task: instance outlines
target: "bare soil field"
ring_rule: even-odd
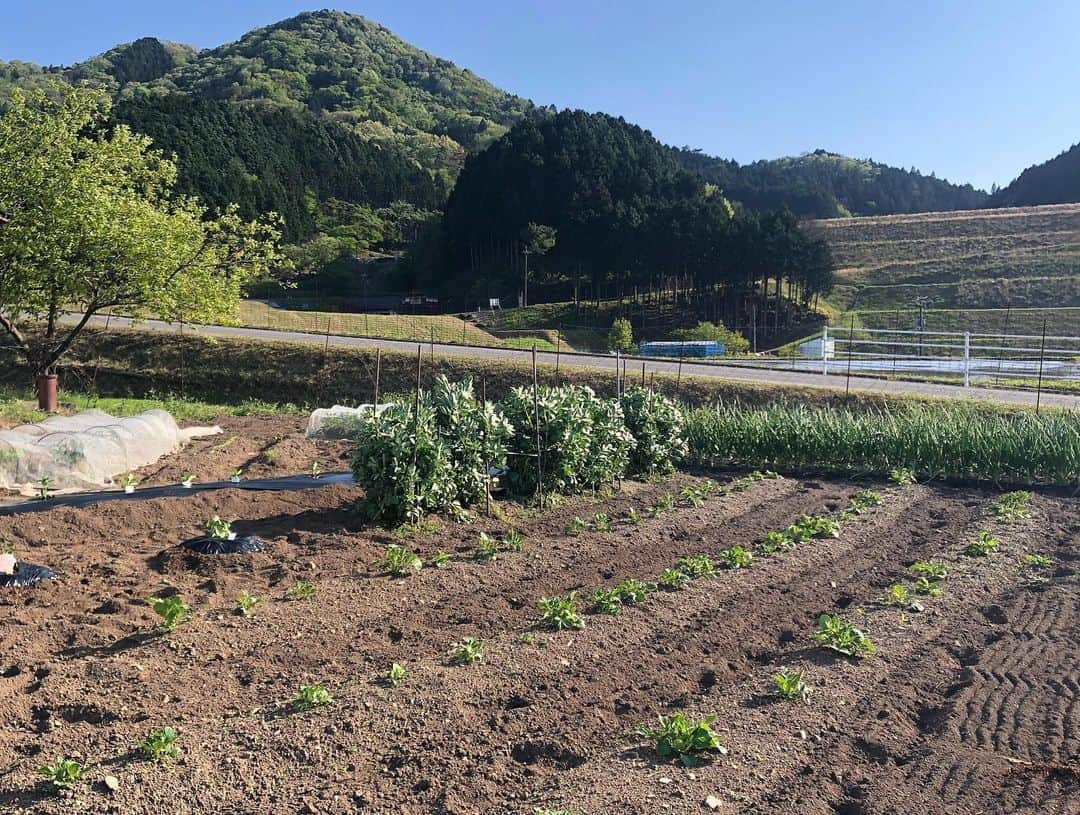
[[[499,501],[498,517],[390,531],[361,523],[351,509],[360,489],[336,485],[296,494],[229,490],[0,519],[0,535],[26,560],[54,568],[60,581],[0,594],[0,813],[532,813],[537,807],[588,815],[615,813],[1057,813],[1080,813],[1080,575],[1080,507],[1074,498],[1037,493],[1030,518],[1007,524],[993,516],[994,492],[942,486],[897,486],[824,479],[770,478],[653,516],[648,509],[706,474],[680,474],[662,482],[625,482],[615,495],[568,500],[544,511]],[[577,591],[582,612],[590,593],[628,578],[651,580],[680,557],[747,545],[807,514],[836,513],[867,486],[880,492],[882,503],[843,525],[839,537],[816,540],[672,591],[659,590],[615,616],[588,614],[580,631],[539,630],[538,599]],[[344,454],[298,439],[299,419],[248,420],[144,474],[152,481],[189,469],[215,478],[246,462],[253,477],[271,439],[293,472],[312,455]],[[713,716],[722,748],[691,769],[660,758],[634,729],[675,711]],[[216,513],[267,542],[261,554],[200,556],[177,546]],[[878,601],[914,560],[947,563],[942,596],[922,598],[925,611],[904,611]],[[818,648],[811,637],[819,613],[836,611],[860,625],[877,645],[877,654],[855,661]],[[388,543],[404,545],[428,562],[442,549],[446,565],[394,579],[378,564]],[[85,780],[68,793],[50,791],[37,769],[65,755],[89,768]],[[783,666],[801,669],[815,691],[806,704],[771,697],[771,676]],[[191,620],[165,634],[144,598],[179,593],[191,606]],[[512,527],[524,536],[523,548],[484,562],[473,558],[480,532],[499,536]],[[179,731],[177,759],[151,763],[137,745],[164,725]],[[313,710],[293,711],[298,685],[323,684],[334,700]],[[450,648],[464,636],[485,640],[482,662],[451,665]],[[611,531],[567,532],[571,520],[600,512],[615,521]],[[967,557],[961,552],[985,529],[1001,542],[991,557]],[[236,597],[244,590],[263,599],[247,618],[238,613]],[[1040,568],[1022,562],[1027,550],[1048,554],[1055,562]],[[408,671],[396,688],[382,680],[395,661]],[[285,596],[301,580],[315,587],[306,600]],[[723,487],[743,473],[708,473]],[[633,508],[641,523],[617,522]]]

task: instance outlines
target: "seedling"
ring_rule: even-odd
[[[504,536],[501,541],[502,548],[509,551],[522,551],[524,538],[517,530],[511,529]]]
[[[884,604],[895,606],[909,610],[916,611],[922,611],[923,607],[912,597],[910,592],[906,587],[899,583],[893,583],[886,591],[881,600]]]
[[[817,630],[813,636],[814,640],[824,647],[845,655],[858,658],[871,655],[876,651],[876,647],[863,632],[850,623],[843,621],[837,614],[823,614],[819,617]]]
[[[577,629],[584,628],[585,622],[576,609],[575,592],[571,592],[568,596],[562,597],[541,598],[538,602],[538,608],[544,612],[541,620],[541,624],[556,630]]]
[[[714,575],[715,567],[709,556],[702,554],[679,558],[676,564],[677,568],[692,578],[697,578]]]
[[[464,637],[453,648],[451,654],[451,662],[456,665],[462,666],[469,665],[483,660],[484,640],[473,637]]]
[[[658,576],[658,584],[666,589],[673,590],[680,590],[690,582],[692,578],[684,572],[677,568],[667,568]]]
[[[637,735],[654,741],[657,754],[665,758],[676,758],[685,766],[695,766],[699,763],[698,754],[718,748],[719,740],[712,732],[710,726],[715,720],[716,716],[707,716],[696,722],[687,718],[683,713],[677,713],[671,716],[659,716],[659,727],[640,726],[637,731]]]
[[[889,477],[891,481],[898,485],[908,485],[916,483],[916,476],[914,470],[907,468],[898,468],[890,471]]]
[[[175,630],[177,626],[189,618],[190,608],[178,594],[163,598],[155,597],[146,598],[155,613],[163,619],[159,627],[161,631],[170,632]]]
[[[1028,566],[1035,567],[1046,567],[1050,566],[1054,563],[1054,559],[1048,555],[1028,552],[1023,555],[1023,563]]]
[[[334,701],[331,695],[322,685],[301,685],[298,690],[290,706],[294,712],[302,712],[326,705]]]
[[[937,597],[941,595],[942,591],[939,580],[926,577],[920,577],[915,581],[914,588],[916,593],[924,596]]]
[[[987,557],[994,553],[999,547],[999,542],[987,531],[983,530],[978,533],[978,539],[974,542],[970,544],[963,550],[965,555],[976,557]]]
[[[240,592],[237,598],[237,604],[240,614],[245,617],[250,617],[256,605],[262,602],[262,598],[255,596],[245,590]]]
[[[651,509],[651,513],[656,517],[675,508],[676,504],[676,500],[674,496],[667,494],[659,497]]]
[[[916,561],[909,567],[909,571],[926,578],[937,580],[944,579],[948,574],[948,568],[945,563],[930,561]]]
[[[169,758],[174,758],[179,755],[180,750],[176,743],[179,733],[173,728],[167,726],[155,731],[142,741],[140,745],[146,757],[154,761],[163,761]]]
[[[596,590],[589,598],[594,612],[612,615],[616,615],[621,611],[622,603],[619,593],[617,589]]]
[[[536,645],[536,640],[535,635],[531,632],[522,632],[518,638],[519,642],[526,645]]]
[[[396,687],[407,676],[407,670],[400,664],[396,662],[392,664],[385,677],[387,684],[392,687]]]
[[[642,522],[642,518],[635,508],[631,508],[626,513],[624,517],[625,521],[631,525],[635,526],[640,524]]]
[[[190,489],[196,479],[195,475],[191,473],[187,473],[181,476],[181,483],[182,487]]]
[[[380,563],[383,569],[391,575],[397,577],[402,577],[421,570],[423,566],[422,559],[399,544],[389,544],[386,549],[384,557]]]
[[[315,588],[312,583],[305,581],[299,581],[286,591],[286,598],[290,600],[299,600],[308,599],[313,596],[315,592]]]
[[[622,603],[629,605],[643,602],[649,592],[655,590],[655,586],[632,578],[621,582],[616,586],[614,590]]]
[[[1030,491],[1014,491],[1001,495],[995,503],[993,509],[996,518],[1006,523],[1014,523],[1020,520],[1028,518],[1031,514],[1029,505],[1033,496]]]
[[[768,531],[757,547],[760,554],[768,555],[781,551],[787,551],[796,548],[797,542],[787,532],[781,531]]]
[[[449,559],[449,554],[443,550],[438,550],[432,557],[429,564],[432,568],[441,569],[445,567]]]
[[[310,474],[313,479],[319,479],[323,472],[321,465],[318,460],[312,462],[310,470]]]
[[[73,759],[61,758],[51,765],[45,765],[39,768],[39,772],[44,775],[55,790],[65,790],[73,788],[83,778],[87,769]]]
[[[861,490],[850,500],[850,509],[859,515],[867,509],[877,506],[881,503],[881,497],[877,492],[870,490]]]
[[[773,692],[777,697],[787,700],[797,700],[808,704],[813,690],[804,680],[804,673],[799,670],[783,667],[773,676],[774,686]]]
[[[134,492],[138,482],[138,480],[133,473],[127,473],[121,480],[121,485],[125,493],[130,494]]]
[[[835,520],[822,516],[804,516],[796,523],[789,527],[784,533],[797,542],[801,542],[814,538],[839,537],[840,525]]]
[[[590,524],[578,516],[574,516],[570,523],[566,526],[566,532],[569,534],[577,534],[588,529]]]
[[[52,481],[51,477],[47,475],[43,475],[37,482],[38,498],[43,501],[48,501],[51,496],[51,487]]]
[[[700,507],[704,502],[703,498],[698,490],[691,485],[686,485],[681,491],[681,503],[686,506],[695,507]]]
[[[698,494],[702,497],[706,499],[715,494],[718,488],[717,484],[711,479],[706,478],[697,485]]]
[[[221,519],[218,515],[215,515],[205,523],[205,529],[208,535],[212,538],[225,540],[230,538],[231,532],[231,524]]]
[[[593,518],[593,529],[597,532],[605,533],[611,531],[611,525],[609,516],[604,513],[596,513]]]
[[[477,551],[474,554],[474,558],[478,560],[487,561],[495,560],[497,556],[499,549],[497,541],[485,533],[481,531],[479,538]]]
[[[241,468],[236,468],[231,472],[230,479],[231,483],[240,483],[242,479],[243,471]]]
[[[743,547],[737,545],[722,551],[718,554],[718,559],[722,568],[729,569],[749,568],[752,564],[753,556],[751,552]]]

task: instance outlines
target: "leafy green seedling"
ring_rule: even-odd
[[[477,549],[474,554],[474,559],[484,561],[491,561],[496,559],[498,554],[499,549],[498,542],[482,531],[479,536]]]
[[[651,509],[651,514],[655,517],[670,511],[676,507],[676,500],[674,496],[667,494],[659,497],[656,501]]]
[[[159,627],[162,631],[171,632],[175,630],[177,626],[187,620],[191,609],[178,594],[167,597],[148,597],[147,601],[155,613],[163,619]]]
[[[680,494],[681,498],[680,502],[685,506],[694,507],[700,507],[705,502],[699,491],[693,485],[688,485],[683,487]]]
[[[797,542],[805,541],[814,538],[839,537],[840,525],[834,520],[824,516],[803,516],[799,521],[788,528],[784,533]]]
[[[318,460],[314,460],[311,465],[310,474],[313,479],[319,479],[323,472],[320,462]]]
[[[315,592],[315,588],[312,583],[305,581],[299,581],[286,591],[286,598],[290,600],[301,600],[311,598]]]
[[[443,550],[438,550],[431,558],[429,565],[440,570],[445,567],[449,559],[449,554]]]
[[[322,685],[301,685],[291,704],[292,711],[302,712],[326,705],[334,701],[331,695]]]
[[[190,488],[195,481],[197,477],[192,473],[186,473],[181,476],[181,484],[185,487]]]
[[[242,468],[236,468],[231,471],[230,477],[230,481],[235,483],[239,483],[242,479],[243,472]]]
[[[139,482],[135,475],[132,473],[127,473],[121,480],[121,486],[127,491],[133,491]]]
[[[677,568],[669,568],[662,571],[658,578],[658,584],[665,589],[674,590],[679,590],[686,586],[692,579],[690,575]]]
[[[262,602],[262,599],[249,593],[245,590],[239,593],[237,597],[237,604],[240,614],[245,617],[249,617],[257,605]]]
[[[521,633],[518,638],[519,642],[523,644],[530,645],[536,645],[536,640],[535,635],[531,632],[526,631]]]
[[[924,577],[919,577],[915,582],[914,589],[916,593],[924,596],[935,597],[941,596],[942,592],[939,579]]]
[[[46,777],[55,790],[66,790],[72,788],[81,781],[86,772],[86,768],[74,760],[66,758],[60,758],[54,764],[41,766],[38,771]]]
[[[1051,566],[1054,562],[1053,558],[1044,554],[1027,552],[1023,556],[1023,563],[1028,566],[1033,567],[1046,567]]]
[[[940,580],[948,577],[948,566],[944,563],[933,561],[917,561],[909,566],[909,571],[920,576],[935,580]]]
[[[898,468],[890,471],[889,477],[892,482],[898,485],[908,485],[916,483],[916,475],[913,469],[907,468]]]
[[[748,568],[752,565],[753,556],[751,552],[743,547],[737,545],[729,548],[718,553],[718,558],[721,568],[730,569]]]
[[[906,587],[899,583],[893,583],[886,591],[882,598],[883,603],[913,611],[923,611],[922,605],[910,595],[912,594]]]
[[[715,571],[715,567],[712,561],[707,555],[701,554],[679,558],[676,564],[678,569],[693,578],[699,578],[713,575]]]
[[[521,551],[523,547],[524,538],[518,530],[510,529],[503,537],[501,541],[502,548],[508,551]]]
[[[624,520],[631,525],[636,526],[642,522],[642,518],[635,508],[631,508],[625,513]]]
[[[395,661],[388,670],[385,677],[386,682],[390,687],[395,687],[403,681],[407,674],[406,668]]]
[[[698,754],[718,748],[719,740],[711,730],[711,725],[715,720],[716,716],[707,716],[696,722],[687,718],[683,713],[677,713],[671,716],[659,716],[659,726],[655,727],[644,725],[638,728],[637,735],[654,741],[657,754],[665,758],[676,758],[686,766],[695,766],[699,763]]]
[[[166,726],[155,731],[142,741],[140,745],[146,757],[151,760],[160,761],[178,756],[181,751],[176,744],[178,733],[174,728]]]
[[[453,648],[451,654],[451,662],[456,665],[469,665],[483,660],[484,640],[473,637],[463,637]]]
[[[787,551],[796,548],[797,544],[796,540],[789,534],[785,531],[768,531],[757,547],[759,554],[767,555],[782,551]]]
[[[597,532],[605,533],[611,531],[611,525],[609,516],[604,513],[596,513],[593,518],[592,525],[593,529]]]
[[[584,620],[576,610],[576,593],[572,591],[569,595],[562,597],[541,598],[538,602],[538,607],[543,613],[541,624],[556,630],[577,629],[583,628],[585,624]]]
[[[399,544],[389,544],[380,565],[389,574],[396,577],[403,577],[422,569],[423,565],[420,557]]]
[[[787,700],[797,700],[808,704],[813,690],[805,681],[803,672],[799,670],[783,667],[773,677],[774,686],[773,693],[780,698]]]
[[[1014,491],[1001,495],[994,504],[993,509],[996,518],[1006,523],[1013,523],[1031,516],[1029,505],[1033,495],[1030,491]]]
[[[612,615],[616,615],[622,610],[622,603],[617,589],[602,589],[594,592],[590,597],[591,606],[594,612]]]
[[[983,530],[978,533],[978,539],[974,542],[968,545],[963,551],[965,555],[976,557],[986,557],[994,553],[999,548],[999,542],[987,531]]]
[[[38,496],[41,501],[48,501],[51,497],[51,491],[52,479],[49,475],[44,475],[35,483],[37,484]]]
[[[589,528],[589,523],[578,516],[574,516],[570,523],[567,525],[566,532],[575,535]]]
[[[231,524],[221,519],[218,515],[214,515],[211,519],[206,522],[204,526],[207,533],[211,538],[220,539],[224,540],[229,538],[231,531]]]
[[[655,585],[650,584],[631,578],[619,583],[614,590],[622,603],[629,605],[643,602],[649,592],[655,590]]]
[[[869,489],[860,491],[853,496],[850,502],[850,507],[856,514],[860,514],[870,508],[880,505],[882,499],[879,493]]]
[[[876,651],[876,647],[863,632],[852,624],[844,621],[837,614],[823,614],[819,617],[817,630],[813,636],[814,640],[824,647],[845,655],[858,658],[871,655]]]

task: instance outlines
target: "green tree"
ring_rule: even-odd
[[[630,321],[625,318],[618,318],[614,320],[608,335],[608,343],[611,350],[626,351],[632,348],[633,344],[632,327]]]
[[[235,309],[243,285],[280,261],[276,220],[244,222],[231,206],[213,216],[194,198],[172,196],[177,171],[172,162],[151,148],[150,140],[120,125],[106,132],[110,103],[102,91],[64,86],[28,94],[15,91],[0,121],[0,327],[37,374],[50,371],[94,315],[113,306],[135,316],[156,315],[198,321],[221,319]],[[64,308],[81,313],[81,319],[68,324],[60,320]]]

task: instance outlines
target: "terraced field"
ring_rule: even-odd
[[[543,512],[500,500],[498,516],[461,524],[442,519],[403,534],[363,525],[350,509],[360,489],[337,485],[305,493],[225,491],[0,518],[0,532],[30,559],[53,565],[60,582],[0,593],[0,812],[86,812],[511,813],[564,810],[579,815],[682,813],[1015,813],[1075,815],[1080,795],[1078,635],[1080,508],[1073,497],[1036,493],[1028,517],[1008,522],[997,516],[994,490],[801,477],[749,478],[742,472],[714,471],[625,484],[613,495],[570,499]],[[614,616],[592,612],[589,594],[628,579],[651,581],[680,558],[758,544],[806,514],[838,518],[838,531],[669,590],[657,589]],[[659,757],[636,728],[676,712],[714,716],[719,746],[693,768]],[[176,545],[216,512],[267,543],[254,555],[198,556]],[[821,613],[838,613],[866,631],[877,653],[855,660],[818,647],[812,636]],[[935,561],[947,568],[940,595],[920,597],[922,611],[882,602],[893,583],[913,586],[912,562]],[[191,619],[171,633],[153,633],[155,618],[143,597],[177,593],[191,603]],[[585,627],[559,631],[543,626],[537,601],[576,592]],[[63,754],[88,767],[85,780],[61,796],[50,792],[36,768]],[[296,419],[244,420],[235,427],[275,448],[295,444]],[[430,564],[445,550],[446,563],[394,579],[380,563],[389,543],[401,544]],[[177,728],[181,753],[175,760],[147,761],[138,743],[163,725]],[[807,703],[774,698],[772,676],[782,667],[801,671],[814,690]],[[501,536],[512,526],[523,535],[522,550],[476,559],[479,534]],[[261,445],[236,443],[214,450],[218,469],[252,462]],[[297,686],[318,683],[333,700],[308,711],[294,709]],[[454,665],[450,651],[464,636],[484,639],[483,660]],[[1000,542],[990,557],[963,554],[984,530]],[[248,618],[237,613],[236,597],[245,590],[263,599]],[[856,514],[844,510],[867,488],[878,498]],[[383,679],[395,661],[407,671],[396,687]],[[683,487],[701,487],[707,475],[717,484],[703,500]],[[288,599],[298,581],[313,585],[310,598]],[[1024,562],[1029,549],[1053,558],[1046,566]],[[296,462],[314,453],[296,446]]]
[[[1080,204],[814,221],[808,227],[828,240],[837,259],[839,283],[828,301],[837,311],[890,311],[915,308],[916,298],[925,298],[931,309],[960,309],[965,311],[1012,308],[1028,332],[1042,317],[1026,310],[1080,306]],[[1057,322],[1075,319],[1076,313],[1062,315]],[[1080,322],[1076,324],[1072,333],[1080,333]],[[929,329],[945,330],[931,323]]]

